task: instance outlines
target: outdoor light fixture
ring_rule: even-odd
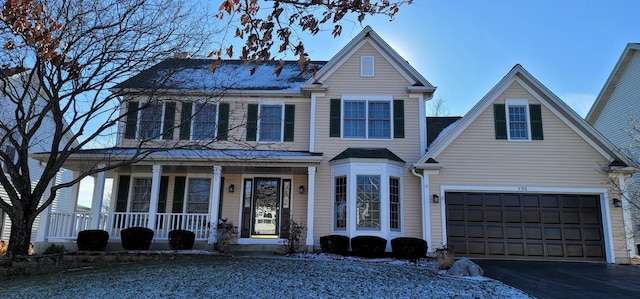
[[[298,190],[300,194],[304,194],[305,190],[304,186],[302,185],[300,185],[299,190]]]
[[[613,200],[613,204],[614,206],[620,208],[618,207],[622,207],[622,203],[620,199],[614,198]]]
[[[432,198],[432,202],[435,203],[439,203],[439,196],[437,194],[433,194]]]
[[[235,188],[234,184],[230,184],[232,185],[229,185],[228,190],[229,193],[234,193],[235,189]]]

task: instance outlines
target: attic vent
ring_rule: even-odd
[[[374,57],[372,56],[361,56],[361,76],[364,77],[373,77],[374,75]]]

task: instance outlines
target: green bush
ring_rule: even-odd
[[[402,259],[406,259],[415,260],[426,257],[427,247],[427,241],[418,238],[406,237],[400,237],[391,240],[391,245],[393,254],[395,258]]]
[[[170,248],[173,250],[188,250],[192,249],[194,244],[195,238],[195,233],[190,231],[184,230],[173,230],[168,233]]]
[[[154,234],[153,230],[143,227],[130,227],[121,231],[121,239],[122,247],[126,250],[147,250],[150,248],[151,244]]]
[[[104,251],[108,243],[109,235],[107,231],[101,230],[86,230],[78,232],[77,241],[78,250],[83,251]]]
[[[320,237],[321,252],[345,255],[348,253],[349,245],[349,241],[350,241],[349,237],[341,235],[329,235]]]
[[[384,257],[387,241],[387,240],[383,238],[375,236],[358,236],[351,239],[351,246],[352,254],[356,256],[367,257]]]
[[[64,245],[60,244],[61,245],[52,244],[51,245],[47,247],[45,251],[43,253],[44,255],[51,254],[61,254],[68,250],[66,250]]]

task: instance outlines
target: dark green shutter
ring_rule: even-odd
[[[285,142],[290,141],[294,141],[294,134],[295,112],[295,105],[285,105],[284,127],[284,140]]]
[[[190,103],[184,102],[186,103],[182,103],[181,113],[180,134],[180,140],[189,140],[190,138],[191,117],[192,111],[192,104]]]
[[[165,109],[163,129],[163,134],[162,139],[165,140],[169,140],[173,139],[174,126],[175,118],[176,103],[174,102],[168,102],[166,103],[165,104]]]
[[[182,176],[177,176],[179,177],[175,177],[175,182],[173,196],[173,201],[172,212],[175,213],[181,213],[183,212],[183,208],[185,188],[186,177]]]
[[[404,132],[404,100],[394,100],[393,103],[393,108],[394,116],[393,114],[394,134],[393,138],[403,138],[405,137]]]
[[[341,115],[341,99],[331,99],[330,102],[330,137],[340,137]]]
[[[258,104],[249,104],[248,107],[246,135],[246,140],[249,141],[256,141],[257,134],[257,130],[258,108]]]
[[[217,127],[218,133],[217,140],[220,141],[224,140],[228,140],[229,120],[229,104],[227,103],[220,103],[219,106],[218,129]]]
[[[119,179],[118,186],[118,190],[115,213],[116,212],[126,212],[127,208],[128,197],[130,181],[130,176],[126,175],[122,175]]]
[[[543,129],[542,124],[541,105],[537,104],[531,104],[533,105],[529,105],[529,109],[531,122],[531,128],[532,140],[543,140]]]
[[[498,139],[507,139],[507,127],[506,120],[505,105],[503,104],[494,104],[494,112],[495,134],[495,138]]]
[[[162,176],[161,178],[160,185],[159,196],[157,208],[157,212],[160,213],[165,213],[166,211],[166,203],[167,199],[168,187],[169,177],[167,176]]]
[[[128,103],[128,107],[126,120],[125,131],[125,139],[135,139],[136,135],[137,125],[138,105],[138,101],[133,101]]]

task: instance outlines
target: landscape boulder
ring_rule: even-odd
[[[448,271],[448,275],[459,276],[481,276],[485,273],[482,268],[467,258],[461,258],[454,263]]]

